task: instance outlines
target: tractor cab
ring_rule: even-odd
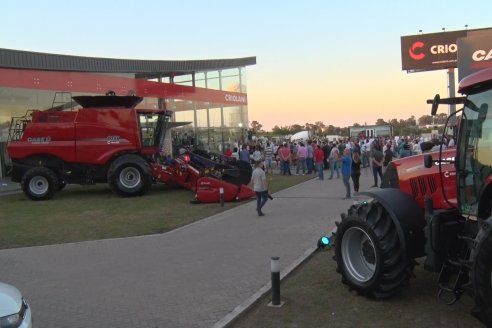
[[[458,139],[458,160],[456,164],[458,171],[458,189],[460,204],[460,210],[466,216],[476,217],[479,216],[479,201],[484,191],[484,187],[490,183],[490,176],[492,172],[492,115],[488,109],[492,102],[492,89],[488,89],[480,92],[468,95],[462,114],[460,133]]]
[[[492,70],[485,70],[464,79],[461,83],[459,91],[467,96],[441,99],[437,94],[433,101],[432,115],[436,113],[439,104],[463,104],[463,108],[457,111],[462,113],[459,122],[459,133],[457,142],[456,167],[459,207],[461,213],[468,218],[487,217],[490,212],[491,204],[479,204],[482,197],[488,190],[487,186],[492,182],[492,113],[488,110],[492,103]],[[428,159],[428,163],[432,162]]]

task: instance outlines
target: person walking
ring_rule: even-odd
[[[350,149],[346,148],[343,152],[343,156],[341,161],[342,163],[342,170],[341,168],[342,173],[342,177],[343,183],[346,189],[346,195],[343,199],[350,199],[351,197],[350,179],[352,171],[352,160],[351,153]]]
[[[324,180],[324,175],[323,171],[324,167],[323,163],[324,161],[324,153],[319,144],[317,144],[313,154],[313,157],[316,169],[318,173],[319,180]]]
[[[354,152],[352,156],[352,170],[351,175],[353,183],[355,193],[358,193],[360,185],[359,181],[361,173],[361,167],[362,163],[361,158],[358,152]]]
[[[255,162],[255,168],[252,173],[251,180],[250,184],[252,185],[256,195],[257,202],[257,206],[256,211],[257,209],[258,216],[262,216],[266,215],[262,211],[263,206],[264,206],[268,199],[268,183],[265,172],[263,169],[263,161]]]

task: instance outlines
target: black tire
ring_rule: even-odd
[[[47,200],[51,199],[55,193],[58,189],[58,179],[55,173],[50,169],[46,167],[33,167],[28,170],[23,176],[21,180],[21,184],[23,192],[31,199],[36,201]]]
[[[492,327],[492,217],[485,221],[481,222],[478,234],[477,234],[471,254],[471,264],[472,262],[471,278],[473,289],[475,304],[472,314],[488,327]]]
[[[150,190],[152,183],[152,176],[150,167],[147,161],[146,161],[140,156],[132,154],[127,154],[119,157],[110,165],[108,172],[108,182],[112,190],[117,194],[124,197],[132,197],[144,195]]]
[[[403,287],[407,285],[415,264],[415,260],[409,261],[401,245],[395,225],[387,212],[379,202],[373,201],[354,205],[348,210],[348,214],[342,214],[342,221],[337,223],[338,227],[335,236],[335,254],[334,258],[337,263],[337,272],[342,273],[342,281],[360,294],[378,299],[389,298],[399,293]]]

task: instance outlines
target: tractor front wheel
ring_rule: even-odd
[[[30,168],[23,176],[21,180],[21,184],[23,192],[31,199],[36,201],[43,200],[47,200],[52,198],[54,194],[58,189],[58,179],[55,173],[50,169],[46,167],[39,166]]]
[[[379,299],[391,297],[398,293],[408,283],[415,261],[409,261],[401,245],[395,225],[385,208],[378,201],[373,201],[351,206],[347,214],[342,214],[342,221],[337,223],[338,227],[335,236],[335,259],[337,263],[337,272],[342,273],[342,281],[360,294]]]
[[[473,315],[481,321],[488,327],[492,327],[492,241],[492,216],[490,218],[480,223],[479,233],[477,235],[471,254],[472,267],[471,278],[474,292],[475,306],[472,311]]]

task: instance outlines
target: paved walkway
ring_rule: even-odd
[[[334,223],[354,200],[342,200],[344,189],[341,179],[323,180],[314,179],[274,194],[274,200],[268,202],[264,209],[266,216],[258,217],[255,211],[255,202],[250,202],[184,227],[164,234],[37,247],[0,250],[0,280],[17,286],[31,304],[36,327],[70,328],[81,327],[223,327],[268,289],[270,281],[270,257],[279,256],[283,276],[313,252],[319,237],[334,227]],[[363,171],[361,178],[361,192],[373,184],[371,176]]]

